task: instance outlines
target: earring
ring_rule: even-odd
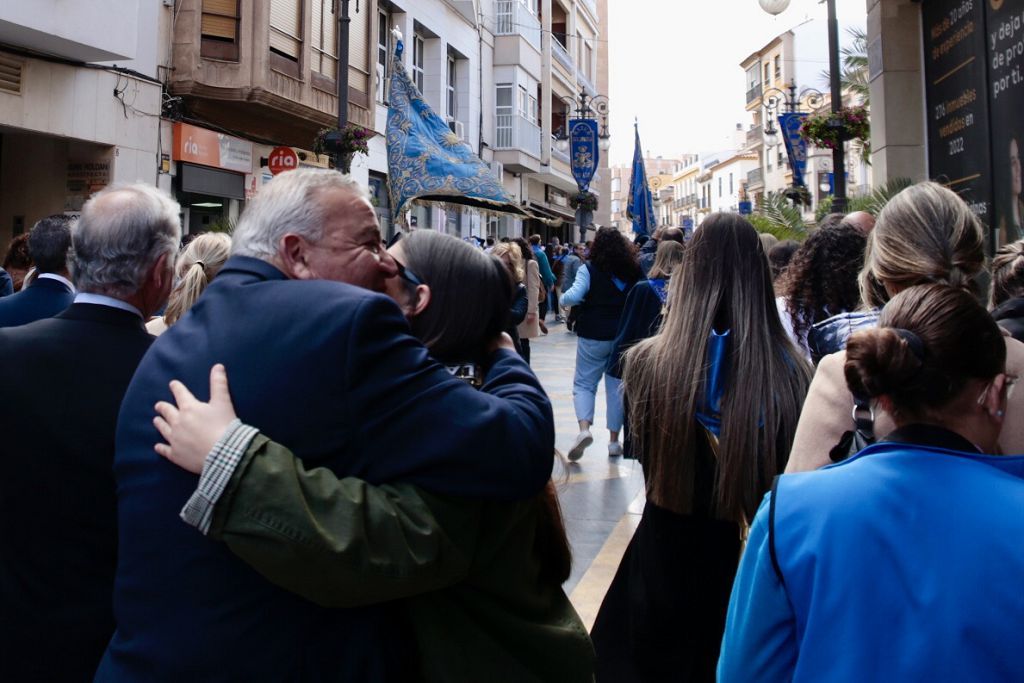
[[[1005,415],[1005,411],[1000,409],[996,411],[995,416],[999,418],[1003,418]]]

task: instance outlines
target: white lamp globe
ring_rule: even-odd
[[[777,15],[786,10],[790,4],[790,0],[758,0],[760,7],[769,14],[773,15]]]

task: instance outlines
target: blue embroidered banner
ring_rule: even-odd
[[[398,40],[392,64],[386,137],[388,168],[388,188],[393,218],[399,223],[413,200],[437,201],[465,205],[491,211],[527,215],[516,204],[487,164],[474,153],[470,146],[461,140],[431,108],[408,76],[401,59],[404,48],[403,42]]]
[[[800,127],[807,114],[803,113],[786,113],[779,116],[779,121],[789,160],[789,164],[793,174],[793,183],[797,186],[803,186],[807,160],[807,147],[806,142],[799,134]]]
[[[595,174],[597,167],[599,155],[598,139],[598,124],[596,120],[590,119],[574,119],[569,122],[571,162],[571,170],[581,192],[589,191],[589,185]]]
[[[646,235],[654,231],[656,224],[653,206],[653,197],[647,179],[638,128],[638,124],[635,123],[635,147],[631,175],[629,195],[627,205],[627,216],[633,223],[633,232],[642,235]]]

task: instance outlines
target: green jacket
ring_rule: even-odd
[[[404,597],[417,641],[422,676],[425,681],[530,681],[587,682],[593,679],[594,654],[589,635],[562,589],[539,579],[540,564],[533,550],[539,502],[498,503],[437,496],[407,484],[372,486],[356,478],[340,479],[324,467],[306,471],[289,450],[260,435],[254,439],[217,504],[209,536],[225,541],[231,550],[274,583],[325,607],[351,607]]]

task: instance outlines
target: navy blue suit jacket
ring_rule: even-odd
[[[0,472],[0,632],[0,681],[85,681],[93,674],[114,630],[111,602],[117,553],[117,517],[113,464],[116,422],[122,399],[139,361],[153,341],[137,315],[108,306],[79,303],[51,318],[0,331],[0,384],[13,396],[0,413]]]
[[[24,290],[0,299],[0,328],[20,326],[39,320],[52,317],[63,311],[73,303],[74,295],[66,285],[54,279],[36,277]]]
[[[120,548],[114,602],[117,629],[97,675],[97,681],[341,681],[402,679],[400,664],[410,660],[411,644],[405,639],[395,603],[350,610],[326,610],[272,585],[220,543],[205,538],[177,517],[198,478],[161,459],[152,449],[159,437],[152,423],[154,402],[171,399],[167,382],[176,377],[205,400],[211,364],[225,363],[238,416],[291,448],[309,466],[326,466],[340,476],[355,475],[376,483],[405,480],[439,493],[505,499],[529,498],[541,489],[551,475],[554,434],[551,405],[535,377],[514,352],[497,352],[482,392],[450,376],[411,335],[398,307],[388,297],[336,282],[291,280],[262,260],[233,256],[190,312],[158,339],[143,360],[126,395],[119,417],[115,473],[118,485]]]

